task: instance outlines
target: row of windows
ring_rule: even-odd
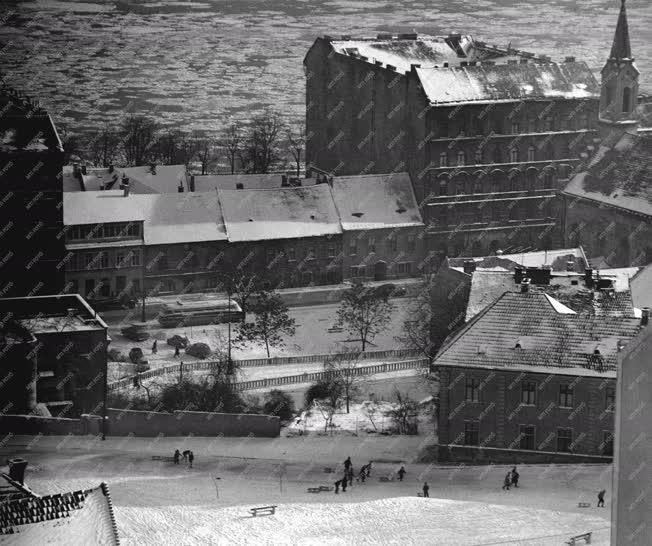
[[[498,206],[492,204],[479,207],[459,210],[458,206],[453,211],[445,207],[437,207],[436,211],[428,220],[430,226],[452,226],[477,224],[481,223],[532,220],[541,220],[553,217],[553,205],[547,201],[522,203],[512,206]]]
[[[366,265],[350,266],[349,271],[350,278],[365,277],[376,277],[378,270],[378,266],[374,264],[375,265]],[[413,268],[413,262],[397,262],[399,263],[389,265],[389,269],[395,268],[395,273],[399,275],[411,275]]]
[[[545,451],[550,449],[543,446],[537,446],[536,437],[536,427],[533,425],[525,424],[519,426],[519,435],[517,439],[518,448],[524,450],[532,450],[541,449]],[[475,446],[480,445],[480,424],[478,420],[466,420],[464,423],[464,445]],[[561,452],[573,452],[573,429],[559,427],[556,432],[556,451]],[[613,456],[613,433],[610,431],[603,431],[603,437],[601,447],[602,454],[606,456]]]
[[[585,111],[580,114],[572,116],[552,115],[531,117],[524,122],[497,117],[491,120],[484,119],[476,115],[471,117],[469,121],[461,119],[450,119],[446,117],[438,121],[438,133],[439,138],[473,136],[492,133],[499,134],[516,134],[561,131],[570,131],[592,129],[594,125],[592,118]]]
[[[381,247],[381,243],[374,237],[370,237],[366,238],[367,248],[368,253],[376,253]],[[384,244],[387,252],[398,252],[398,238],[395,236],[385,239]],[[353,239],[349,243],[348,254],[351,256],[355,256],[361,251],[362,241],[357,241]],[[414,234],[410,234],[407,239],[405,246],[405,250],[408,252],[414,252],[416,248],[416,237]]]
[[[531,167],[525,173],[519,172],[506,173],[502,170],[491,172],[488,176],[483,173],[479,173],[472,176],[466,173],[459,173],[451,180],[447,174],[442,174],[434,181],[433,194],[440,196],[471,194],[494,193],[510,191],[533,191],[555,188],[556,176],[553,169],[547,169],[540,171]]]
[[[521,384],[521,404],[528,405],[536,405],[537,395],[537,382],[533,381],[523,381]],[[467,377],[465,387],[465,400],[468,402],[480,402],[481,383],[479,379]],[[574,388],[569,384],[564,383],[559,385],[559,406],[563,408],[570,408],[574,407]],[[612,387],[606,387],[605,392],[605,410],[610,412],[614,411],[615,405],[615,389]]]
[[[465,151],[461,150],[454,154],[444,151],[439,154],[439,167],[460,166],[471,164],[502,163],[508,162],[511,163],[517,163],[526,158],[527,162],[555,160],[555,153],[553,145],[549,143],[543,150],[531,145],[527,148],[526,156],[522,156],[519,148],[515,146],[508,149],[507,154],[504,154],[502,147],[495,146],[490,156],[484,148],[479,148],[473,153],[473,163]],[[572,157],[573,153],[569,147],[566,155],[562,158]],[[451,162],[454,158],[455,162]]]
[[[114,223],[70,226],[66,233],[66,241],[92,240],[103,239],[137,238],[141,236],[141,227],[139,223],[129,222],[116,222]]]
[[[65,292],[69,293],[79,293],[91,301],[98,298],[112,297],[117,295],[140,294],[140,279],[134,279],[128,282],[126,276],[117,276],[115,279],[115,286],[113,289],[111,279],[107,278],[98,279],[85,279],[82,286],[77,279],[71,279],[67,284]],[[84,292],[79,292],[81,288]]]
[[[302,252],[300,248],[298,252],[295,247],[290,247],[283,249],[266,249],[266,259],[268,264],[273,262],[285,254],[288,261],[295,261],[298,259],[313,260],[321,257],[328,258],[334,258],[337,254],[337,247],[334,245],[330,245],[326,246],[318,246],[306,247]]]
[[[112,268],[134,267],[142,265],[141,249],[133,249],[129,250],[82,252],[72,252],[68,253],[66,264],[66,270],[71,271],[94,270]]]

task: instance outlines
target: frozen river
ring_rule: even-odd
[[[126,109],[153,114],[165,123],[181,127],[219,130],[231,119],[246,119],[269,104],[280,110],[289,121],[303,116],[305,102],[302,60],[313,40],[320,34],[372,35],[386,31],[438,34],[456,31],[471,33],[492,43],[507,44],[551,55],[558,60],[570,54],[587,61],[597,73],[602,66],[610,48],[620,3],[615,0],[543,0],[536,2],[517,2],[513,0],[480,0],[472,2],[453,0],[207,0],[196,1],[132,0],[128,9],[110,1],[4,0],[0,9],[0,66],[7,81],[43,102],[58,125],[80,130],[115,123]],[[641,73],[642,91],[652,92],[652,5],[649,0],[628,0],[628,8],[632,45]]]

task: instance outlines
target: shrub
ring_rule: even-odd
[[[211,412],[234,413],[244,413],[247,405],[240,394],[234,389],[232,384],[226,381],[205,379],[202,383],[187,380],[165,387],[161,394],[161,403],[165,411],[172,412],[176,410]]]
[[[154,399],[150,402],[144,397],[140,395],[127,395],[121,392],[117,392],[113,391],[108,393],[107,400],[107,408],[127,410],[138,410],[142,411],[151,410],[155,407],[157,403]]]
[[[321,380],[313,384],[309,387],[305,394],[305,407],[310,408],[314,400],[322,400],[328,397],[331,391],[332,386],[330,382]]]
[[[188,337],[183,337],[179,335],[175,335],[167,339],[167,344],[173,347],[186,348],[189,343]]]
[[[141,348],[137,347],[135,347],[130,350],[129,355],[129,359],[130,359],[132,363],[136,364],[144,359],[144,354]]]
[[[114,348],[113,348],[108,351],[107,357],[108,355],[108,360],[112,362],[126,362],[127,358],[118,350]]]
[[[293,398],[286,393],[275,388],[265,395],[265,401],[263,407],[263,412],[268,415],[274,415],[279,417],[282,421],[286,421],[292,419],[295,413],[295,407]]]
[[[202,359],[206,359],[211,354],[211,350],[209,346],[205,343],[198,342],[200,343],[194,343],[188,347],[187,347],[185,352],[190,355]]]

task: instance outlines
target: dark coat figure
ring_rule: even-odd
[[[175,349],[174,356],[175,358],[180,356],[180,350],[178,344],[176,347],[175,345]]]
[[[152,354],[157,354],[157,340],[154,340],[151,350]]]
[[[181,455],[180,451],[177,448],[174,453],[174,464],[179,464],[179,462]]]
[[[423,497],[425,498],[429,498],[429,486],[427,482],[425,482],[422,489],[423,491]]]
[[[341,484],[341,480],[339,480],[334,483],[335,487],[335,494],[338,494],[339,492],[339,488]]]
[[[404,476],[406,473],[404,466],[402,466],[397,473],[399,478],[399,481],[403,481]]]
[[[362,467],[361,468],[359,474],[359,480],[363,483],[365,482],[366,476],[366,467],[364,466]]]
[[[514,467],[511,472],[511,482],[514,487],[518,487],[518,483],[520,475],[517,471],[516,467]]]
[[[351,458],[349,456],[344,462],[344,467],[347,472],[352,466]]]
[[[511,472],[508,472],[506,475],[504,480],[504,484],[502,488],[504,490],[510,490],[511,482]]]
[[[347,470],[346,474],[348,479],[349,485],[350,486],[352,486],[354,478],[354,472],[352,466]]]
[[[606,491],[606,490],[602,489],[598,494],[598,502],[597,507],[604,507],[604,498]]]
[[[190,468],[192,468],[194,459],[194,455],[192,451],[190,451],[188,457],[189,464]]]
[[[345,474],[341,481],[342,488],[342,492],[345,492],[347,487],[347,475]]]
[[[184,462],[185,460],[186,462],[190,453],[191,453],[190,450],[185,450],[182,454]]]

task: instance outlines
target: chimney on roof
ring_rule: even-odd
[[[473,273],[476,269],[476,264],[474,260],[465,260],[463,264],[464,272],[465,273],[469,274]]]
[[[20,458],[15,458],[9,459],[7,461],[9,468],[9,477],[16,482],[21,483],[19,484],[24,485],[24,477],[25,471],[28,461],[24,459]]]
[[[449,67],[449,63],[448,62],[444,62],[443,65],[444,68],[448,68]]]
[[[529,293],[530,279],[526,277],[522,279],[521,284],[520,282],[521,293]]]
[[[386,68],[389,70],[396,71],[396,67],[392,65],[388,64],[387,63]]]
[[[594,287],[593,270],[592,268],[586,268],[585,271],[584,278],[586,287],[590,289]]]
[[[191,192],[195,192],[195,175],[191,175],[190,177],[189,186],[189,191]]]
[[[514,279],[516,284],[520,284],[525,277],[525,268],[524,268],[520,266],[516,266],[514,270]]]
[[[540,268],[532,267],[526,268],[526,276],[530,279],[533,284],[540,285],[549,285],[551,277],[551,269],[544,266]]]
[[[152,175],[156,175],[156,164],[154,163],[150,163],[149,168],[150,166],[150,172]]]
[[[573,56],[569,56],[565,57],[565,62],[568,63],[572,63],[576,61],[576,58]]]
[[[123,183],[123,195],[124,197],[128,197],[130,192],[130,186],[128,180],[128,178],[126,183]]]
[[[184,188],[181,182],[180,181],[178,188],[178,193],[182,193],[184,192]]]
[[[468,62],[466,61],[461,61],[460,64],[461,67],[464,67],[468,66]]]
[[[239,182],[237,183],[236,184],[236,190],[243,190],[244,188],[244,187],[243,183]]]
[[[78,162],[73,162],[73,175],[77,178],[79,178],[81,174],[81,171],[80,166]]]
[[[421,66],[421,64],[411,64],[411,71],[413,71],[414,73],[415,69],[422,67]]]
[[[641,318],[641,323],[640,321],[641,326],[647,326],[649,323],[649,318],[650,310],[647,306],[642,309]]]

